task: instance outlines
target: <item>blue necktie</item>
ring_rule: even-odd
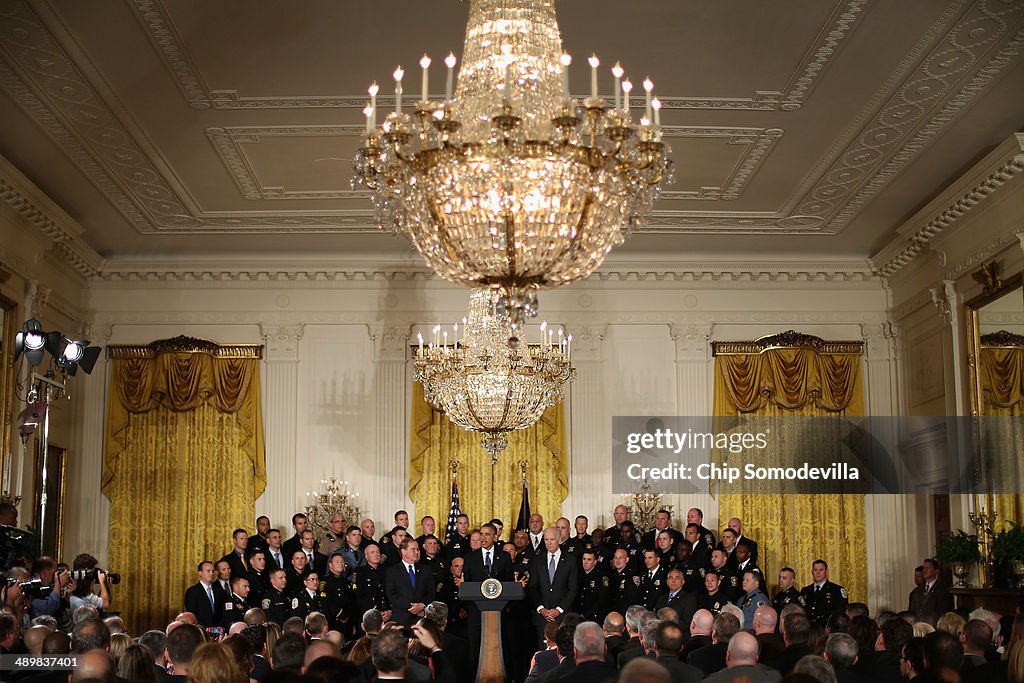
[[[207,586],[207,591],[209,602],[210,600],[211,609],[214,613],[216,611],[214,595],[211,586]]]
[[[492,566],[491,562],[490,551],[485,551],[485,569],[488,575],[490,575]]]
[[[415,572],[413,566],[409,564],[408,571],[411,583],[413,588],[415,588],[416,584]]]

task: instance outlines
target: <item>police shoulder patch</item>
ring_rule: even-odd
[[[636,586],[640,586],[641,582],[641,577],[637,576],[634,576],[633,579],[634,583]]]
[[[264,598],[261,603],[261,605],[262,609],[267,610],[271,607],[271,602],[269,598]]]
[[[841,596],[845,599],[848,599],[848,595],[846,590],[844,587],[840,587],[840,592]]]
[[[299,604],[299,602],[298,598],[292,598],[291,603],[291,608],[294,609],[298,608]]]
[[[609,587],[609,580],[607,576],[606,576],[602,578],[602,582],[605,588]]]

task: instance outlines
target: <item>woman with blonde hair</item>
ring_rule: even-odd
[[[156,679],[155,674],[154,659],[148,647],[136,644],[132,644],[125,649],[117,664],[117,678],[134,683],[155,683]]]
[[[959,638],[963,631],[966,622],[961,616],[953,612],[947,612],[940,617],[936,625],[937,630],[947,632]]]
[[[122,656],[130,645],[134,643],[133,639],[127,633],[116,633],[111,636],[110,641],[109,652],[116,667]]]
[[[931,633],[935,632],[936,629],[926,622],[918,621],[913,626],[913,633],[914,637],[924,637]]]
[[[1024,640],[1019,640],[1010,647],[1008,658],[1007,683],[1024,683]]]
[[[209,642],[201,645],[196,650],[191,661],[187,680],[191,683],[248,683],[248,676],[244,675],[240,670],[234,656],[229,648],[220,643]]]

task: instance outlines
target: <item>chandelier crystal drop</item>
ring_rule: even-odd
[[[588,276],[629,232],[646,221],[661,187],[671,180],[667,146],[661,141],[658,100],[652,98],[653,83],[644,79],[646,115],[635,123],[629,105],[631,84],[616,75],[615,107],[610,107],[598,96],[597,57],[591,57],[591,96],[581,104],[570,98],[568,74],[571,58],[563,53],[553,0],[472,0],[457,88],[452,97],[454,55],[445,60],[448,72],[445,100],[429,100],[429,57],[421,59],[422,93],[411,112],[402,112],[402,67],[394,72],[396,107],[377,128],[376,83],[370,89],[365,145],[356,156],[354,184],[370,192],[381,227],[407,236],[437,275],[464,286],[495,288],[514,325],[519,326],[536,313],[536,291],[568,284]]]
[[[563,400],[565,385],[573,379],[575,372],[571,365],[572,336],[542,325],[538,339],[540,343],[532,345],[514,336],[509,318],[498,310],[498,291],[479,287],[471,292],[468,315],[461,329],[462,338],[458,339],[459,327],[454,325],[451,341],[446,332],[435,326],[432,341],[425,345],[421,334],[418,347],[414,352],[414,378],[423,385],[425,399],[436,409],[444,412],[453,423],[464,429],[483,433],[481,444],[495,462],[508,443],[507,433],[534,425],[547,408]]]

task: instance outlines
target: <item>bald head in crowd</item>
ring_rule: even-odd
[[[752,627],[754,630],[755,634],[770,634],[774,633],[778,622],[778,615],[774,608],[768,605],[762,605],[755,610]]]
[[[54,630],[49,627],[42,625],[37,625],[31,627],[24,632],[23,637],[23,643],[30,654],[37,655],[41,654],[42,646],[45,639]]]
[[[320,658],[327,657],[341,660],[339,648],[333,643],[329,641],[320,639],[312,641],[305,651],[302,673],[306,673],[306,671],[313,662]]]
[[[728,668],[732,668],[740,666],[752,666],[757,664],[759,649],[759,645],[755,636],[747,632],[742,631],[735,634],[730,638],[726,655],[726,663]]]
[[[691,636],[702,635],[710,636],[714,621],[714,616],[708,609],[700,609],[695,612],[690,625],[690,630]]]
[[[77,664],[73,671],[71,681],[75,683],[81,681],[99,681],[103,683],[116,683],[116,672],[113,660],[107,651],[98,649],[92,649],[80,654],[77,660]]]

